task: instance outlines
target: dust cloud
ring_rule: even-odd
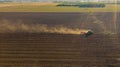
[[[44,24],[29,24],[23,23],[20,21],[19,21],[15,23],[12,22],[7,20],[1,20],[0,23],[0,33],[10,33],[21,32],[36,33],[52,33],[67,34],[81,34],[81,32],[87,32],[88,30],[81,29],[77,28],[74,29],[65,27],[66,26],[58,25],[57,25],[53,27],[49,27],[48,25]]]

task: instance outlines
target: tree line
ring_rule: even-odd
[[[68,6],[69,7],[70,6],[75,7],[88,8],[96,8],[94,7],[102,8],[106,6],[104,3],[61,3],[56,6]]]

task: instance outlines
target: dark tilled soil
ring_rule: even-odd
[[[1,22],[3,20],[7,20],[9,22],[15,23],[19,22],[29,24],[45,24],[49,26],[52,26],[53,27],[57,25],[61,25],[66,27],[75,28],[87,29],[91,29],[95,31],[97,33],[103,31],[111,31],[113,32],[115,28],[114,27],[114,19],[115,21],[114,14],[116,13],[110,12],[105,12],[89,13],[82,13],[84,12],[78,13],[63,13],[65,12],[61,13],[58,12],[54,13],[41,13],[37,12],[39,13],[30,12],[26,13],[28,12],[6,12],[8,13],[1,12],[0,14],[0,18]],[[116,20],[117,27],[117,31],[120,32],[120,30],[118,30],[120,26],[119,21],[120,23],[119,16],[120,18],[120,13],[117,13],[117,22]]]
[[[95,34],[91,36],[86,38],[81,35],[60,34],[50,33],[1,33],[0,36],[0,67],[120,67],[120,36],[119,34],[115,35],[116,34],[111,35],[99,34]],[[39,23],[44,23],[39,21],[45,21],[44,22],[45,24],[54,26],[55,23],[59,25],[60,24],[65,24],[66,26],[71,22],[71,24],[75,24],[74,23],[73,21],[78,20],[73,18],[80,18],[81,15],[85,15],[87,14],[77,13],[70,14],[68,13],[47,13],[49,14],[43,13],[0,13],[1,19],[6,19],[10,21],[17,21],[17,19],[19,19],[26,22],[27,23]],[[101,15],[101,20],[103,15],[107,17],[103,18],[104,19],[106,20],[103,21],[107,21],[105,18],[112,18],[113,13],[99,13],[97,14]],[[69,21],[69,23],[66,22],[64,23],[64,21]],[[66,17],[60,17],[64,15]],[[84,21],[81,19],[81,20],[77,19],[80,21]],[[108,20],[110,22],[112,23],[112,21]],[[48,17],[50,18],[46,18],[46,16]],[[40,20],[40,18],[44,18],[42,19]],[[58,19],[54,19],[56,18],[60,18]],[[55,21],[56,20],[56,22],[51,22],[54,21]],[[74,22],[77,23],[77,22],[78,21]],[[105,15],[110,15],[108,16]],[[55,16],[53,17],[50,16]],[[72,19],[69,18],[71,17]],[[49,19],[49,23],[48,21]]]
[[[3,67],[7,65],[10,66],[17,67],[21,67],[22,65],[26,67],[30,65],[34,67],[38,66],[38,67],[43,65],[43,67],[48,65],[49,66],[55,67],[59,67],[59,65],[67,66],[74,67],[80,66],[82,67],[86,66],[93,67],[93,66],[100,67],[109,67],[109,65],[114,65],[112,66],[119,67],[120,65],[120,45],[120,41],[119,43],[120,36],[116,35],[117,36],[113,35],[111,36],[105,35],[95,34],[91,36],[86,38],[80,35],[54,34],[47,34],[49,33],[44,34],[30,33],[32,34],[24,33],[18,33],[10,34],[6,33],[8,34],[0,34],[0,66],[4,65],[3,66]]]

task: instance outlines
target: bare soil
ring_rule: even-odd
[[[62,34],[50,33],[33,33],[21,32],[19,33],[1,33],[0,36],[0,66],[3,67],[120,67],[120,37],[119,33],[117,34],[110,35],[102,34],[95,33],[95,34],[91,36],[86,38],[81,35]],[[87,18],[88,14],[86,13],[0,13],[0,20],[7,19],[5,20],[13,21],[13,24],[19,20],[23,21],[20,23],[33,24],[47,24],[48,26],[63,25],[67,27],[74,28],[81,28],[82,21],[83,22],[90,22],[89,24],[93,22],[93,20],[96,21],[96,19],[92,19],[86,20],[84,19]],[[110,25],[112,25],[113,13],[95,13],[95,16],[100,20],[104,22],[107,29],[111,30],[110,27],[111,29]],[[94,31],[96,32],[100,28],[96,25]],[[102,30],[100,29],[99,33]],[[116,21],[119,22],[119,20]],[[91,26],[90,24],[89,28]]]

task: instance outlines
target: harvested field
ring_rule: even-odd
[[[119,10],[120,5],[118,3],[117,5],[113,4],[106,4],[106,7],[104,8],[86,8],[72,7],[61,7],[55,6],[60,3],[54,3],[50,2],[44,3],[38,2],[34,2],[36,3],[0,3],[0,12],[114,12],[116,10],[118,12],[120,12],[120,8]]]
[[[119,31],[118,29],[118,34],[113,34],[109,35],[100,33],[104,30],[103,25],[108,31],[113,32],[114,30],[112,26],[113,24],[112,20],[114,15],[114,13],[96,13],[92,14],[86,13],[0,13],[0,24],[1,22],[0,28],[4,27],[5,32],[1,31],[4,29],[0,29],[0,67],[120,67],[120,38]],[[76,29],[76,28],[80,29],[82,28],[94,30],[95,34],[91,36],[86,38],[81,35],[77,34],[69,34],[51,33],[46,33],[38,32],[40,33],[33,32],[31,33],[27,31],[21,31],[21,29],[18,29],[18,31],[11,32],[11,29],[10,31],[6,33],[9,27],[10,26],[18,25],[19,23],[32,26],[40,24],[44,24],[48,27],[52,27],[60,25],[72,29]],[[119,23],[120,21],[117,19],[118,28],[119,27]],[[119,14],[118,12],[118,16],[119,18]],[[4,26],[9,25],[6,27]],[[102,24],[99,23],[102,22]],[[17,28],[16,26],[14,27]]]
[[[42,3],[37,2],[33,3],[0,3],[0,7],[8,7],[21,6],[48,6],[53,5],[57,5],[57,3],[47,2],[49,3]]]

